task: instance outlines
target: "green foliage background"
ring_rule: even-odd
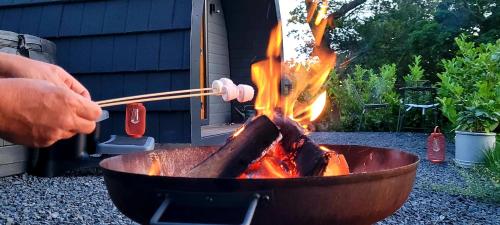
[[[480,44],[478,45],[473,42],[468,42],[464,36],[455,39],[459,49],[457,56],[449,60],[443,60],[444,72],[437,74],[441,81],[439,84],[439,100],[442,105],[442,112],[458,130],[477,132],[491,132],[497,127],[500,117],[500,39],[496,43]]]

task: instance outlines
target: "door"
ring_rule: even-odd
[[[207,84],[211,84],[215,80],[225,77],[230,79],[230,66],[228,44],[228,38],[224,13],[221,0],[206,0],[205,11],[205,17],[206,25],[205,30],[206,59],[207,59],[205,68],[208,80]],[[225,102],[218,96],[210,96],[208,99],[208,117],[210,125],[217,125],[231,122],[231,103]]]

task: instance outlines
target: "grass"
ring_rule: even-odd
[[[485,152],[485,162],[484,164],[486,168],[491,175],[493,179],[494,179],[498,182],[500,182],[500,137],[497,136],[497,140],[496,147]]]
[[[455,184],[431,184],[430,186],[433,190],[452,194],[461,195],[487,202],[500,203],[500,138],[498,135],[495,149],[492,149],[485,152],[485,160],[484,165],[477,166],[471,169],[467,169],[455,166],[451,167],[464,179],[464,185],[460,186]]]
[[[435,191],[444,192],[449,194],[460,195],[472,198],[486,202],[495,203],[500,203],[500,180],[492,174],[490,170],[484,166],[477,166],[473,168],[469,169],[461,168],[453,165],[453,169],[457,171],[464,181],[464,185],[458,185],[453,183],[447,184],[430,184],[430,188]]]

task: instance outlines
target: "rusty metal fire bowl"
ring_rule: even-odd
[[[133,220],[145,224],[215,224],[271,224],[275,225],[332,224],[372,224],[391,215],[401,207],[408,198],[414,183],[419,160],[416,155],[401,151],[383,148],[349,145],[323,145],[344,155],[350,167],[351,175],[330,177],[311,177],[276,179],[191,178],[178,176],[210,155],[218,147],[169,147],[154,151],[117,156],[103,160],[100,164],[104,172],[105,183],[112,201],[121,212]],[[161,176],[149,176],[148,172],[154,160],[159,160],[161,164]]]

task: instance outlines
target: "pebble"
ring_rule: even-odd
[[[366,145],[399,149],[404,151],[411,152],[419,156],[420,160],[420,164],[417,170],[416,184],[407,201],[396,213],[382,221],[378,222],[377,225],[394,224],[482,224],[500,225],[500,204],[488,203],[484,202],[464,196],[450,194],[442,192],[437,192],[431,189],[429,184],[438,185],[454,185],[458,187],[464,186],[464,180],[453,167],[451,160],[453,159],[454,145],[448,142],[446,156],[446,162],[442,164],[434,164],[429,162],[426,158],[426,148],[427,134],[419,133],[359,132],[331,132],[318,132],[310,135],[317,143],[332,144],[349,144]]]
[[[79,171],[70,173],[63,177],[47,178],[36,177],[25,174],[0,178],[0,224],[136,224],[120,213],[109,198],[101,173],[95,170],[90,172],[86,171]],[[428,188],[429,184],[447,184],[464,185],[463,179],[452,167],[450,163],[434,165],[425,159],[426,143],[427,136],[423,134],[407,133],[343,133],[334,132],[330,133],[314,133],[310,136],[319,143],[342,144],[354,144],[396,148],[417,154],[421,160],[417,173],[416,183],[407,201],[396,213],[382,221],[376,225],[399,224],[500,224],[500,205],[482,202],[465,196],[455,195],[434,191]],[[452,159],[454,146],[450,143],[447,147],[447,160]]]

